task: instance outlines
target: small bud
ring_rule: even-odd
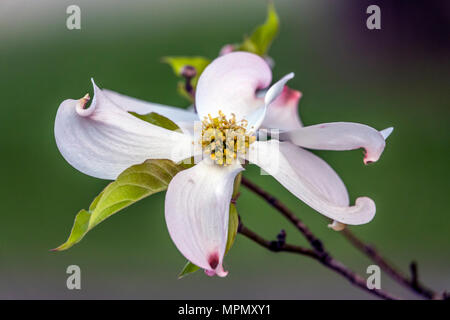
[[[282,242],[284,245],[286,238],[286,233],[284,229],[283,228],[277,236],[278,242]]]
[[[195,67],[188,65],[187,65],[182,69],[181,74],[182,76],[188,79],[191,79],[196,76],[197,73]]]
[[[285,244],[286,237],[286,233],[285,230],[282,229],[277,236],[277,240],[273,241],[270,242],[270,249],[273,251],[280,251],[280,250]]]

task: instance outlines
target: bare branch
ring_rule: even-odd
[[[277,199],[261,188],[252,182],[247,179],[243,176],[241,181],[242,185],[243,185],[249,189],[263,198],[271,205],[275,208],[295,226],[305,237],[314,249],[320,252],[323,252],[323,245],[321,241],[316,237],[301,220],[282,203]]]
[[[255,242],[261,246],[273,252],[287,252],[307,256],[319,262],[326,267],[336,272],[341,275],[354,285],[380,298],[388,300],[397,300],[398,298],[391,294],[381,289],[369,289],[366,284],[366,280],[329,255],[328,253],[321,252],[285,243],[278,246],[274,245],[274,241],[267,240],[257,234],[242,224],[240,220],[238,231],[239,233]]]
[[[397,270],[390,264],[376,251],[374,247],[366,244],[360,240],[347,229],[342,231],[345,237],[356,247],[362,251],[395,280],[414,292],[428,299],[446,299],[446,292],[441,295],[426,287],[418,281],[417,265],[411,266],[412,279],[410,279]],[[301,220],[281,202],[266,191],[261,188],[244,177],[242,177],[241,183],[246,187],[261,197],[276,209],[298,229],[306,238],[315,252],[323,256],[330,257],[329,253],[327,253],[321,240],[317,238]],[[348,270],[335,260],[331,258],[331,264],[327,266],[338,272],[349,279]],[[367,289],[365,282],[363,289]]]
[[[345,229],[341,232],[348,241],[355,247],[361,251],[373,261],[391,277],[397,282],[416,293],[428,299],[443,299],[442,295],[441,295],[426,287],[419,282],[417,269],[417,265],[415,262],[411,263],[410,267],[412,278],[410,279],[397,269],[384,258],[380,254],[373,245],[366,244],[355,235],[348,229]]]
[[[243,235],[269,250],[275,252],[286,252],[297,253],[303,255],[309,256],[317,259],[317,253],[310,249],[305,248],[298,246],[287,244],[286,243],[280,246],[274,245],[272,241],[267,240],[260,236],[243,225],[241,221],[239,222],[238,232]]]

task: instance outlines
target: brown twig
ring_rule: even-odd
[[[428,299],[442,299],[441,295],[428,288],[419,282],[418,278],[417,265],[414,261],[410,264],[411,275],[411,279],[410,279],[400,271],[393,266],[376,250],[374,246],[365,243],[357,237],[348,229],[344,229],[342,233],[347,240],[355,247],[364,253],[391,277],[397,282],[416,293]]]
[[[365,244],[349,231],[345,229],[344,234],[351,243],[365,253],[395,280],[415,292],[429,299],[442,299],[445,295],[440,295],[430,289],[427,288],[418,281],[417,273],[412,270],[413,276],[412,280],[409,279],[393,267],[371,246]],[[282,203],[277,199],[261,188],[247,179],[243,177],[241,183],[246,187],[264,199],[276,209],[296,227],[305,237],[317,253],[318,252],[328,254],[325,250],[323,244],[308,228],[301,220]]]
[[[255,242],[261,246],[273,252],[288,252],[307,256],[319,262],[326,267],[338,273],[356,286],[380,298],[388,300],[397,300],[398,298],[391,294],[381,289],[370,289],[367,287],[366,280],[332,257],[327,253],[305,248],[298,246],[285,243],[278,246],[274,245],[274,241],[269,241],[260,236],[245,226],[240,222],[238,232],[239,233]]]
[[[241,184],[243,185],[266,200],[267,202],[275,208],[297,228],[305,237],[314,249],[320,252],[323,252],[323,244],[296,215],[289,210],[286,206],[277,199],[261,188],[249,180],[242,176]]]

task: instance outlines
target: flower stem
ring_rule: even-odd
[[[192,79],[196,76],[197,72],[194,66],[187,65],[182,69],[181,74],[185,79],[185,89],[188,94],[193,98],[195,97],[194,90],[192,83]]]

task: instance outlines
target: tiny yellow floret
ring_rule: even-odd
[[[234,114],[232,114],[231,119],[227,119],[223,112],[219,110],[219,116],[213,118],[210,113],[202,122],[202,134],[201,143],[204,154],[209,154],[211,159],[217,164],[226,166],[232,164],[233,160],[237,158],[237,155],[244,156],[248,150],[250,144],[256,140],[256,137],[248,134],[246,130],[247,124],[247,120],[242,120],[237,122]]]

